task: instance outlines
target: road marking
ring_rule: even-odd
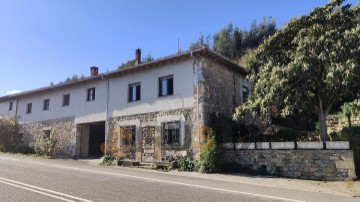
[[[18,185],[14,184],[1,180],[0,179],[0,183],[2,183],[16,187],[30,191],[38,193],[44,195],[58,199],[69,202],[77,202],[72,200],[71,200],[57,196],[43,192],[36,190],[25,187]]]
[[[120,176],[130,178],[145,180],[164,183],[173,184],[191,187],[206,189],[226,192],[238,194],[253,196],[267,198],[279,200],[297,202],[304,202],[306,201],[299,200],[280,197],[266,195],[247,192],[238,191],[227,189],[218,188],[199,185],[185,183],[162,180],[151,178],[136,176],[123,174],[107,172],[88,169],[77,168],[73,167],[56,165],[56,164],[51,165],[43,164],[44,166],[48,166],[61,168],[71,170],[75,170],[88,172],[104,174],[111,175]],[[0,158],[10,160],[16,161],[20,161],[21,160],[0,157]],[[30,161],[25,161],[28,163],[33,163]]]
[[[162,180],[151,178],[137,176],[122,174],[107,172],[94,170],[88,169],[77,168],[65,166],[55,165],[55,164],[50,166],[55,167],[66,169],[82,171],[97,173],[120,176],[130,178],[159,182],[173,184],[198,188],[208,189],[211,190],[227,192],[245,195],[255,196],[260,197],[273,199],[280,200],[296,202],[305,202],[305,201],[280,197],[266,195],[253,193],[247,192],[238,191],[226,189],[211,187],[199,185],[185,183]]]
[[[55,196],[58,195],[69,198],[85,202],[92,202],[92,201],[85,199],[62,193],[39,187],[13,180],[1,177],[0,178],[0,182],[6,184],[14,186],[20,188],[24,189],[38,193],[49,196],[66,201],[73,202],[73,200],[71,200],[57,196]],[[49,193],[53,193],[51,194],[49,194]],[[52,195],[54,194],[57,194],[55,195]],[[49,192],[47,193],[45,192]]]

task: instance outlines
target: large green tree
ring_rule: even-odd
[[[273,113],[284,116],[288,115],[299,109],[315,111],[318,116],[320,127],[320,136],[322,140],[328,140],[326,120],[331,107],[345,97],[351,95],[359,95],[360,87],[360,31],[359,14],[360,10],[358,6],[352,8],[348,5],[343,5],[344,0],[334,0],[322,7],[315,8],[309,15],[293,19],[274,35],[265,40],[257,49],[251,61],[248,78],[253,86],[253,92],[246,104],[238,108],[234,116],[239,117],[244,111],[250,111],[256,114]]]
[[[213,47],[214,51],[230,59],[234,60],[238,60],[242,56],[250,49],[254,49],[258,47],[260,43],[261,43],[268,37],[276,32],[276,24],[274,19],[270,17],[268,21],[264,16],[259,24],[254,20],[249,30],[245,29],[239,29],[238,27],[234,27],[231,22],[227,27],[222,29],[218,32],[214,34],[213,39]]]

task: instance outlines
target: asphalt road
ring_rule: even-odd
[[[343,196],[283,189],[254,185],[199,178],[179,176],[161,172],[119,167],[110,167],[91,165],[83,161],[51,159],[45,159],[5,154],[0,154],[0,201],[81,201],[85,202],[96,201],[194,201],[288,201],[359,201],[359,199]]]

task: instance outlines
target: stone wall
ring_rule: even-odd
[[[203,79],[200,84],[201,91],[201,95],[204,102],[204,106],[205,110],[204,118],[207,119],[212,112],[216,112],[221,113],[230,117],[234,112],[235,107],[241,104],[240,85],[240,79],[242,76],[234,71],[208,60],[205,60],[202,70],[202,75]]]
[[[235,163],[243,167],[245,167],[255,171],[266,170],[266,172],[272,175],[278,175],[286,177],[316,180],[347,180],[356,178],[353,154],[352,150],[224,150],[222,154],[225,163]]]
[[[154,137],[155,149],[153,161],[160,161],[168,156],[193,156],[193,148],[192,141],[194,137],[194,133],[193,108],[185,108],[183,109],[177,109],[158,112],[147,113],[113,118],[108,122],[109,132],[107,143],[107,152],[115,156],[127,158],[131,160],[142,161],[142,147],[143,143],[142,132],[142,127],[155,127],[155,132]],[[182,144],[174,146],[161,145],[161,122],[166,122],[169,121],[181,121],[184,125],[182,129]],[[136,143],[135,148],[119,148],[119,139],[120,127],[128,126],[129,125],[136,125]]]
[[[29,123],[21,124],[21,131],[23,134],[23,144],[28,145],[35,142],[44,136],[44,130],[50,130],[55,129],[55,137],[57,141],[55,151],[55,156],[62,157],[73,157],[75,154],[76,132],[76,126],[74,122],[74,118],[64,118],[62,119],[49,120],[43,122]]]

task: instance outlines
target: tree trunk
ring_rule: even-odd
[[[325,111],[325,113],[320,113],[319,116],[320,132],[320,137],[322,141],[329,141],[329,136],[327,134],[327,126],[326,122],[327,116],[328,115]]]
[[[348,122],[350,129],[351,127],[351,115],[347,115]]]

